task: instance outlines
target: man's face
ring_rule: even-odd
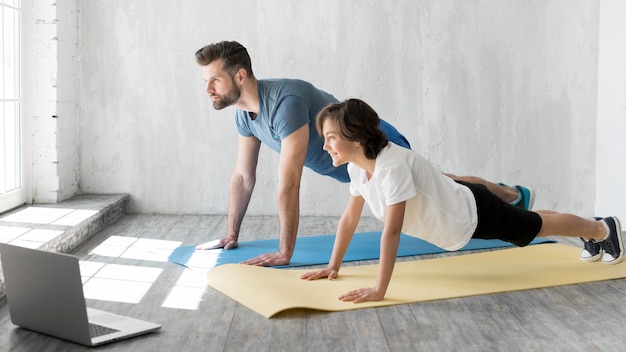
[[[234,104],[240,99],[241,91],[239,87],[232,76],[222,69],[222,60],[218,59],[205,66],[202,67],[202,74],[203,78],[207,83],[206,91],[213,103],[213,105],[216,110],[220,110]]]

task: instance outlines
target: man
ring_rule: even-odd
[[[336,98],[305,81],[289,79],[257,80],[253,73],[250,58],[245,47],[236,42],[223,41],[205,46],[196,52],[196,60],[202,68],[202,75],[207,84],[206,91],[213,103],[213,107],[218,110],[231,106],[236,107],[235,120],[239,133],[237,162],[230,180],[227,230],[224,238],[198,245],[198,249],[223,248],[227,250],[237,247],[240,228],[255,185],[255,176],[261,142],[279,153],[277,204],[279,221],[279,247],[277,252],[264,254],[242,262],[251,265],[268,266],[285,265],[289,263],[294,250],[299,220],[299,194],[302,171],[305,166],[320,174],[329,176],[341,182],[350,182],[345,165],[337,168],[332,165],[332,160],[323,149],[323,140],[317,133],[315,126],[315,117],[327,104],[337,102]],[[471,177],[472,181],[482,184],[507,202],[515,202],[525,208],[532,207],[533,193],[527,188],[518,186],[514,188]],[[381,120],[381,127],[389,140],[403,147],[410,148],[408,141],[392,126]],[[455,179],[464,180],[468,178],[448,175]]]

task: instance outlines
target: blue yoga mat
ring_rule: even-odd
[[[194,246],[183,246],[176,248],[168,258],[170,262],[188,267],[208,269],[224,264],[238,263],[265,253],[271,253],[276,251],[278,247],[278,239],[240,242],[238,248],[229,250],[218,249],[197,251]],[[334,242],[335,235],[327,235],[323,236],[301,237],[297,239],[293,255],[289,265],[277,267],[295,267],[321,264],[325,264],[329,262]],[[374,259],[379,258],[381,232],[355,233],[344,258],[344,262]],[[403,234],[401,236],[397,257],[442,253],[447,251],[421,239]],[[490,240],[472,239],[468,244],[458,251],[468,250],[502,248],[515,246],[507,242],[499,240]],[[535,239],[531,244],[545,243],[555,241],[543,239]],[[193,266],[189,263],[193,259]]]

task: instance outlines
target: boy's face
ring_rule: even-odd
[[[354,161],[356,157],[363,154],[363,153],[358,142],[350,141],[344,139],[334,122],[329,119],[326,119],[322,126],[324,141],[323,149],[328,152],[328,153],[332,159],[333,166],[337,167],[343,164]]]

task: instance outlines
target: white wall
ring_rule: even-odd
[[[77,20],[77,0],[35,0],[24,3],[32,6],[32,47],[27,49],[34,68],[30,74],[32,81],[32,104],[28,108],[32,114],[32,119],[25,124],[32,134],[32,148],[27,148],[27,159],[32,153],[32,201],[36,203],[56,203],[75,195],[79,188],[78,182],[79,176],[78,164],[79,160],[78,113],[77,109],[78,99]]]
[[[626,20],[626,3],[622,0],[602,0],[600,8],[599,65],[598,75],[599,87],[598,91],[597,136],[597,167],[596,210],[598,214],[619,216],[622,221],[626,221],[626,150],[625,146],[626,130]]]
[[[478,175],[497,181],[529,185],[538,191],[536,206],[592,216],[594,210],[595,180],[599,1],[548,0],[532,2],[512,0],[467,1],[312,1],[217,1],[79,0],[80,108],[80,184],[82,192],[123,192],[131,194],[131,210],[139,212],[174,213],[224,213],[227,206],[227,184],[237,154],[232,109],[214,112],[206,96],[193,53],[206,44],[227,39],[239,41],[249,49],[256,77],[289,77],[306,79],[340,98],[359,97],[369,102],[383,117],[398,127],[418,150],[447,172]],[[307,171],[303,177],[301,213],[339,215],[347,198],[347,187]],[[256,191],[248,213],[274,214],[277,155],[263,148]]]

